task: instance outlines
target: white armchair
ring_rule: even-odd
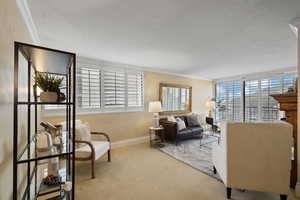
[[[75,135],[75,160],[80,161],[90,161],[91,163],[91,174],[92,178],[95,178],[95,169],[94,162],[105,154],[107,153],[107,158],[109,163],[111,160],[111,152],[110,154],[111,147],[111,143],[109,135],[105,133],[101,132],[95,132],[91,131],[89,126],[88,123],[83,123],[79,120],[76,120]],[[103,138],[106,140],[93,140],[92,135],[105,137]],[[66,122],[62,123],[64,130],[65,128],[65,123]]]
[[[244,189],[265,192],[270,192],[279,194],[282,200],[286,200],[289,190],[291,165],[292,147],[292,134],[293,126],[285,122],[267,123],[234,123],[227,122],[221,124],[221,137],[219,143],[213,146],[212,157],[214,168],[214,172],[219,174],[223,182],[227,188],[227,198],[231,199],[231,188]]]

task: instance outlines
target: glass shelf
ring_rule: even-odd
[[[18,163],[24,163],[42,160],[57,157],[61,157],[65,156],[70,155],[73,153],[72,144],[72,140],[68,137],[67,136],[69,135],[65,130],[62,134],[62,145],[58,146],[54,145],[49,150],[45,151],[39,151],[35,152],[36,139],[35,136],[32,139],[30,144],[26,146],[25,147],[19,154],[18,157]],[[30,151],[30,156],[28,159],[28,151]]]
[[[28,102],[21,101],[17,102],[17,104],[22,105],[72,105],[75,103],[71,102]]]

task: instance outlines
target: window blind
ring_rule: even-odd
[[[260,82],[260,94],[261,92],[260,99],[260,113],[261,121],[273,121],[278,119],[278,113],[279,109],[278,106],[278,102],[269,95],[273,94],[277,94],[282,93],[281,84],[280,78],[270,78],[266,79],[262,79]]]
[[[234,82],[220,83],[216,85],[216,91],[217,111],[217,120],[224,120],[241,121],[242,117],[241,115],[242,109],[242,101],[241,86],[241,82],[236,81],[238,82]]]
[[[77,77],[77,93],[78,107],[85,108],[100,108],[101,106],[101,71],[97,69],[83,67],[78,70]]]
[[[249,122],[254,121],[273,121],[279,119],[279,111],[278,102],[269,95],[273,94],[277,94],[284,93],[290,90],[294,87],[296,80],[296,76],[288,75],[290,76],[276,77],[264,78],[260,79],[248,80],[242,82],[236,81],[220,83],[216,83],[216,100],[217,104],[216,113],[216,119],[219,121],[225,120],[236,121],[245,121]],[[246,85],[243,91],[243,83]]]
[[[144,79],[143,74],[142,72],[128,71],[127,72],[127,85],[128,103],[127,101],[128,107],[139,107],[143,105],[143,98],[144,90],[143,92],[144,84]]]
[[[85,110],[94,109],[101,112],[136,111],[140,110],[144,105],[144,76],[143,72],[136,70],[117,68],[99,68],[85,67],[79,67],[77,78],[77,95],[78,103],[79,113],[81,108]]]
[[[110,108],[125,107],[126,104],[125,97],[126,88],[125,73],[124,71],[114,71],[104,70],[103,75],[103,79],[104,91],[103,95],[104,107],[106,108]]]
[[[259,82],[260,81],[256,80],[245,81],[245,121],[255,121],[259,119],[259,101],[260,97],[259,92]]]

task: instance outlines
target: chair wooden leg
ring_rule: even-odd
[[[91,162],[91,171],[92,179],[96,178],[95,177],[95,169],[94,160],[92,157]]]
[[[227,188],[227,199],[231,199],[231,193],[232,189],[228,187]]]
[[[111,162],[111,151],[109,149],[107,155],[108,153],[108,162]]]
[[[217,171],[214,165],[213,168],[213,173],[216,174],[217,174]]]
[[[280,199],[283,200],[287,200],[288,199],[287,195],[280,195]]]

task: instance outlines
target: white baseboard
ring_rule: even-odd
[[[144,137],[140,137],[124,140],[119,141],[115,142],[112,142],[111,147],[113,149],[114,149],[127,146],[143,143],[147,142],[149,140],[149,136],[142,136]]]
[[[300,197],[300,184],[298,181],[295,188],[295,191],[296,197]]]

